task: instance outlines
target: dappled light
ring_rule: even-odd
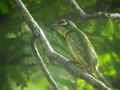
[[[78,53],[71,53],[67,45],[66,36],[64,37],[51,28],[52,24],[55,24],[57,20],[61,18],[70,20],[76,24],[77,28],[86,34],[88,38],[95,50],[96,54],[98,57],[99,70],[103,75],[108,82],[109,83],[108,87],[112,88],[115,90],[119,90],[120,88],[119,81],[120,83],[120,16],[113,17],[105,14],[107,13],[115,15],[114,12],[119,14],[120,10],[120,0],[76,0],[77,3],[80,7],[77,11],[76,7],[70,3],[75,0],[23,0],[22,0],[30,12],[42,29],[45,35],[53,49],[61,55],[65,56],[69,60],[75,59],[74,54]],[[33,54],[33,50],[31,48],[31,39],[33,32],[29,26],[25,22],[14,0],[1,0],[0,3],[0,90],[54,90],[51,84],[44,74],[41,66],[38,62],[36,58]],[[47,68],[57,84],[60,90],[98,90],[94,86],[82,78],[78,78],[78,77],[71,74],[65,67],[57,62],[55,58],[50,58],[47,54],[42,44],[45,41],[39,40],[36,43],[40,55],[47,66]],[[90,55],[89,53],[83,55],[85,53],[81,53],[80,56],[84,56],[86,57]],[[83,13],[79,12],[81,7],[85,11]],[[84,68],[84,65],[81,67],[77,61],[77,67]],[[94,77],[93,71],[88,72]],[[79,43],[72,43],[73,47]],[[84,46],[87,44],[79,44]],[[88,50],[81,46],[84,50]],[[99,4],[98,6],[98,2],[102,2]],[[92,66],[93,64],[88,63]],[[83,38],[79,40],[84,40]],[[80,49],[77,47],[78,51]],[[79,38],[82,36],[78,37]],[[93,56],[94,58],[94,53]]]

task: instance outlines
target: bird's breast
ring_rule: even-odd
[[[69,33],[69,38],[66,39],[67,43],[70,53],[72,53],[73,57],[78,61],[79,60],[81,64],[85,65],[83,66],[89,66],[87,67],[92,66],[94,65],[92,64],[96,64],[97,61],[95,61],[96,59],[96,57],[92,50],[92,49],[95,50],[91,47],[93,46],[88,42],[90,42],[87,37],[87,35],[86,37],[83,33],[79,32],[75,31],[77,32],[73,32]]]

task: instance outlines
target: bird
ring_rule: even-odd
[[[71,56],[73,60],[68,62],[71,62],[72,64],[72,62],[77,64],[82,70],[82,71],[86,71],[94,76],[98,78],[104,82],[107,82],[105,78],[103,76],[99,71],[98,68],[99,67],[98,60],[99,62],[98,57],[93,46],[85,33],[78,28],[71,20],[67,19],[59,19],[56,23],[52,24],[52,28],[63,37],[66,43],[66,46],[64,47],[68,48],[69,52],[69,53]]]

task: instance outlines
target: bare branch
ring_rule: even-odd
[[[33,36],[31,40],[31,46],[34,52],[34,54],[37,58],[37,63],[41,65],[42,67],[42,69],[45,74],[45,75],[50,83],[51,83],[54,88],[54,90],[59,90],[57,85],[55,81],[52,77],[50,73],[47,68],[47,67],[39,53],[38,48],[37,50],[36,43],[35,42],[37,38]]]
[[[81,74],[80,75],[81,69],[75,66],[74,64],[66,63],[66,61],[69,61],[68,58],[67,58],[56,52],[54,52],[52,56],[49,56],[50,59],[56,60],[59,64],[64,65],[65,68],[73,75],[77,77],[80,77],[81,78],[92,85],[93,86],[99,90],[112,90],[105,85],[105,84],[100,81],[96,79],[92,76],[86,72]]]
[[[56,60],[58,63],[58,64],[62,65],[72,74],[77,77],[79,77],[83,79],[99,90],[110,90],[110,88],[105,85],[105,84],[98,80],[97,80],[92,76],[86,72],[82,74],[80,74],[81,70],[82,69],[79,69],[76,65],[67,63],[65,62],[70,61],[69,59],[65,57],[53,50],[52,46],[51,46],[43,32],[43,31],[39,26],[37,23],[30,14],[27,9],[24,5],[21,0],[15,0],[20,10],[21,8],[21,14],[23,15],[24,19],[28,25],[31,29],[34,35],[34,36],[38,37],[41,42],[42,42],[41,44],[45,50],[46,55],[52,60]],[[36,56],[38,57],[37,54]],[[39,59],[40,61],[40,56]]]
[[[79,12],[79,16],[82,18],[86,19],[90,19],[95,18],[93,19],[102,18],[107,18],[116,19],[120,18],[120,13],[100,13],[102,14],[97,13],[93,14],[89,14],[85,13],[85,11],[80,7],[76,1],[77,0],[68,0],[72,6],[73,8],[74,6],[75,10],[77,10]]]
[[[46,39],[42,39],[46,42],[47,47],[48,45],[49,50],[53,50],[52,49],[50,46],[48,41],[47,40],[44,34],[44,33],[40,31],[42,31],[40,27],[39,29],[39,26],[36,22],[32,17],[27,9],[21,0],[15,0],[16,3],[19,8],[21,9],[22,13],[23,16],[26,22],[30,28],[33,28],[31,29],[32,31],[33,36],[31,42],[31,46],[35,55],[37,58],[37,63],[39,63],[41,65],[44,72],[48,80],[55,90],[59,90],[57,85],[55,81],[52,77],[50,73],[47,68],[47,67],[39,53],[37,48],[35,42],[38,36],[40,36],[40,32],[42,35],[44,35],[44,36],[41,37],[45,38]],[[29,23],[30,22],[32,23]]]
[[[80,9],[80,7],[76,1],[74,0],[70,0],[70,2],[75,9],[79,11],[80,15],[84,16],[86,14],[83,10],[81,7]]]

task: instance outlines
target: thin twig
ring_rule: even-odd
[[[31,40],[31,46],[35,56],[37,57],[37,63],[41,65],[43,71],[48,80],[52,85],[54,88],[54,90],[59,90],[57,85],[55,81],[48,70],[47,67],[42,58],[40,55],[35,42],[37,38],[36,38],[33,36]]]
[[[80,15],[84,16],[85,15],[87,14],[83,11],[82,7],[81,9],[80,7],[76,1],[74,0],[70,0],[70,2],[75,9],[79,11]]]
[[[75,7],[75,11],[76,9],[79,13],[79,15],[81,18],[88,19],[92,19],[93,18],[95,19],[98,18],[96,19],[101,18],[107,18],[116,19],[120,18],[120,13],[101,13],[89,14],[84,11],[79,5],[76,1],[77,0],[68,0],[72,6],[74,9]]]
[[[110,90],[110,88],[105,85],[105,84],[100,81],[95,79],[94,77],[87,73],[86,72],[82,74],[80,74],[81,71],[76,65],[72,64],[66,63],[66,61],[70,61],[69,59],[60,54],[55,51],[54,50],[47,39],[43,31],[39,26],[35,20],[33,18],[27,9],[24,5],[21,0],[15,0],[20,10],[21,8],[21,13],[23,16],[25,21],[31,29],[33,33],[36,37],[39,37],[39,39],[42,43],[41,44],[43,47],[45,51],[45,53],[50,59],[51,60],[56,60],[54,61],[58,62],[58,64],[62,65],[72,74],[77,77],[79,77],[83,79],[87,82],[91,84],[93,86],[99,90]]]
[[[81,74],[80,75],[81,69],[77,67],[73,64],[69,63],[67,63],[65,62],[70,60],[69,59],[56,52],[54,52],[51,57],[50,55],[49,58],[55,60],[60,64],[64,65],[65,68],[72,74],[77,77],[79,77],[86,81],[99,90],[112,90],[108,87],[102,82],[96,79],[92,76],[86,72],[85,72]]]

